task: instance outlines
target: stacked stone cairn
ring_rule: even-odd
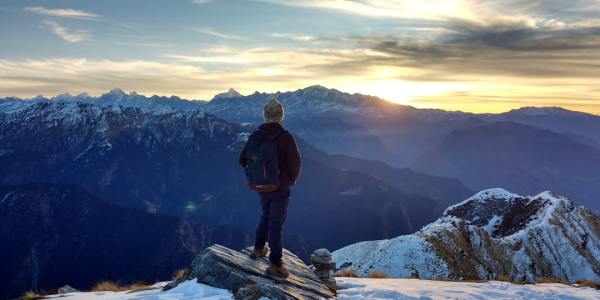
[[[333,277],[334,271],[336,268],[336,263],[332,261],[331,257],[331,253],[326,249],[322,248],[314,251],[311,255],[312,270],[315,274],[330,290],[335,291],[337,288],[336,282]]]

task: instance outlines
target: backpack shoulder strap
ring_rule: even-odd
[[[288,131],[284,129],[282,129],[278,131],[271,135],[269,138],[270,141],[273,142],[281,135],[286,132]]]

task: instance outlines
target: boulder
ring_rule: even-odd
[[[315,250],[311,256],[311,261],[313,264],[318,263],[327,264],[331,262],[331,254],[328,249],[323,248]]]
[[[58,289],[58,294],[65,294],[69,293],[80,292],[80,291],[68,285],[66,285]]]
[[[240,252],[215,244],[205,249],[197,255],[187,270],[187,279],[197,278],[198,282],[212,286],[231,290],[237,299],[257,299],[264,296],[273,299],[319,299],[335,297],[335,293],[319,280],[297,256],[285,249],[283,251],[283,260],[291,275],[286,279],[272,278],[265,274],[269,264],[268,259],[264,258],[253,260],[249,257],[251,248],[246,248]]]

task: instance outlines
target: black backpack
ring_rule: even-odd
[[[277,152],[277,147],[275,140],[287,130],[282,129],[274,133],[268,135],[258,131],[254,132],[250,137],[247,144],[246,151],[247,159],[248,163],[245,167],[245,172],[248,182],[248,186],[253,190],[260,192],[271,192],[277,190],[280,184],[279,175],[279,170]]]

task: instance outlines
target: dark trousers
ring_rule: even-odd
[[[287,214],[291,191],[289,187],[283,187],[276,191],[265,193],[259,193],[262,210],[262,214],[256,230],[255,247],[260,248],[264,247],[267,240],[268,239],[270,251],[269,259],[271,263],[280,265],[282,256],[282,230]]]

